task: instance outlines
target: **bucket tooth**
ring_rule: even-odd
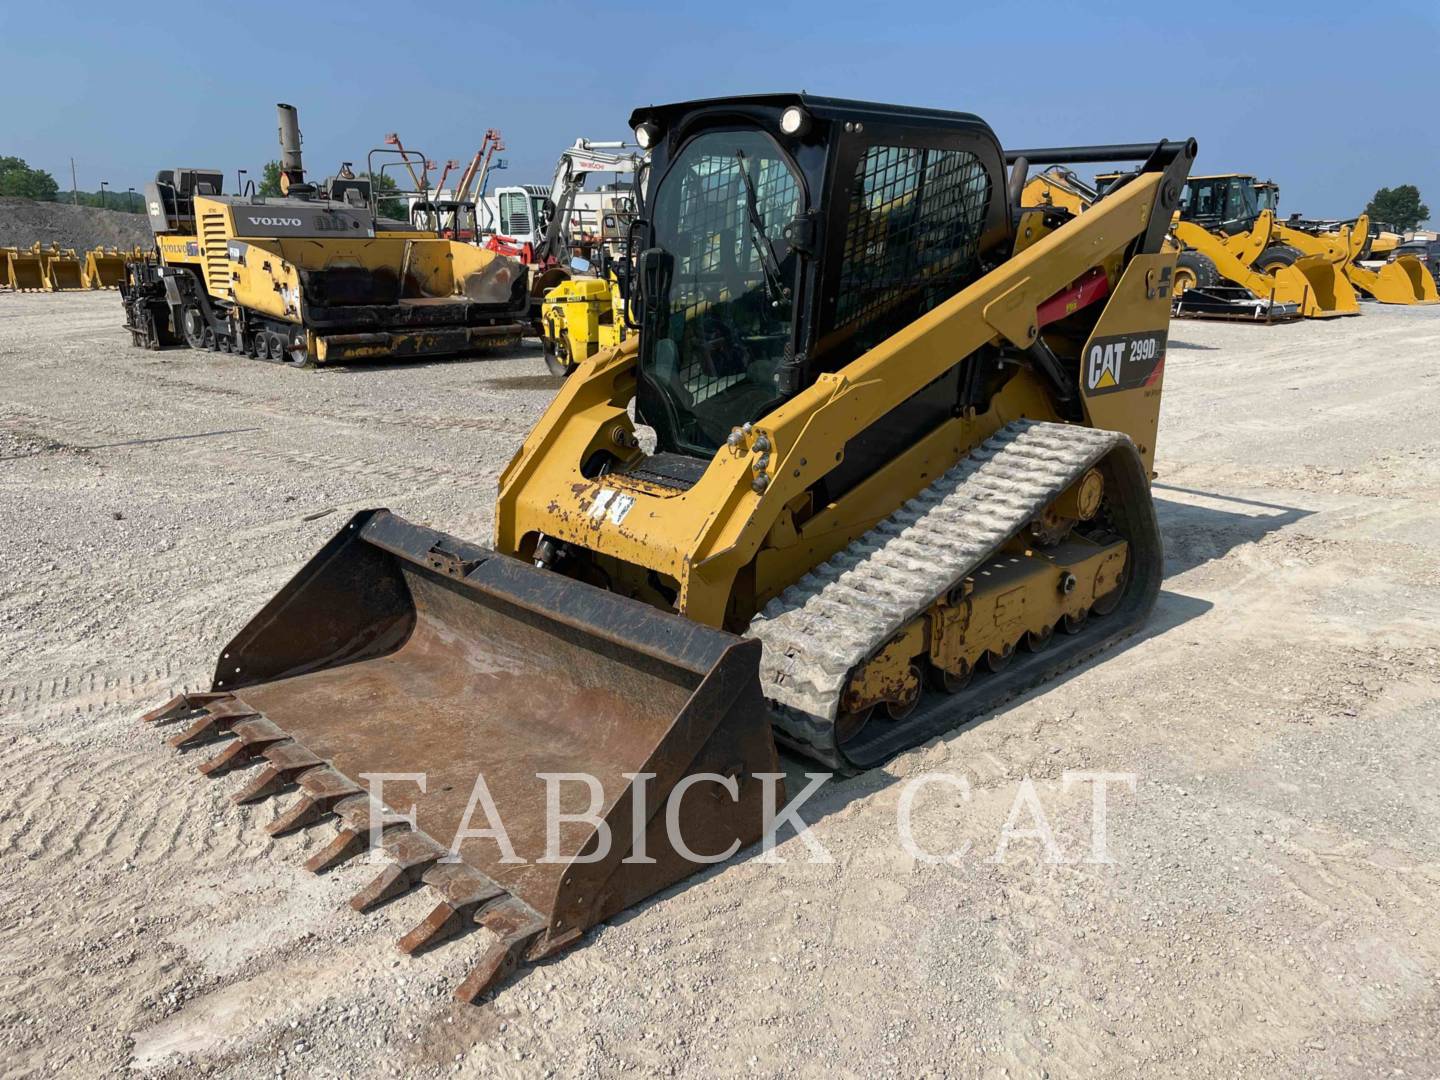
[[[448,852],[422,832],[406,831],[385,840],[382,847],[392,861],[371,882],[352,897],[349,905],[356,911],[363,912],[400,895],[419,884],[424,873]]]
[[[332,813],[339,817],[342,824],[339,831],[329,844],[307,860],[306,868],[315,874],[323,873],[366,850],[370,845],[374,830],[372,815],[374,805],[367,794],[359,794],[340,799],[332,808]],[[395,828],[400,822],[383,820],[380,824],[381,831]]]
[[[231,730],[236,722],[259,716],[254,710],[243,704],[230,699],[214,701],[201,706],[202,712],[189,728],[168,740],[169,744],[178,750],[212,741]]]
[[[369,838],[367,832],[346,827],[341,829],[327,845],[308,859],[305,864],[305,868],[313,873],[319,874],[324,873],[364,851],[369,845]]]
[[[324,817],[324,812],[315,800],[307,796],[301,796],[267,826],[267,833],[273,837],[279,837],[317,823]]]
[[[422,881],[446,897],[414,928],[397,943],[397,947],[409,956],[456,936],[470,922],[481,905],[497,900],[507,893],[487,876],[462,863],[439,862],[424,873]]]
[[[271,837],[278,837],[314,824],[330,813],[335,804],[345,797],[361,794],[361,789],[340,773],[330,767],[319,767],[300,776],[299,785],[304,793],[266,828]]]
[[[484,908],[475,919],[493,933],[496,940],[490,944],[475,967],[454,993],[455,1000],[471,1005],[515,971],[524,950],[546,927],[545,921],[528,905],[513,896]]]
[[[166,740],[169,745],[176,749],[187,749],[204,743],[217,741],[225,734],[220,729],[220,719],[206,712],[202,712],[188,728]]]
[[[415,927],[397,942],[397,948],[407,955],[414,955],[456,936],[466,923],[466,912],[443,900]]]
[[[200,765],[199,770],[202,774],[214,777],[248,764],[268,747],[289,740],[289,736],[264,717],[257,716],[252,719],[240,720],[232,724],[231,732],[235,737],[234,741],[218,754]]]
[[[186,718],[213,702],[229,697],[231,695],[206,693],[188,694],[181,693],[176,695],[164,703],[142,714],[139,718],[139,722],[147,724],[161,724],[173,722]]]
[[[323,761],[302,745],[292,740],[287,740],[267,746],[260,753],[267,763],[266,767],[241,791],[232,796],[232,801],[238,805],[256,802],[275,795],[294,785],[298,776],[309,769],[323,765]]]

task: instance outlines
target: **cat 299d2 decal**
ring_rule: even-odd
[[[1091,396],[1141,387],[1157,380],[1163,370],[1167,334],[1163,331],[1147,331],[1094,339],[1085,355],[1083,376],[1086,393]]]

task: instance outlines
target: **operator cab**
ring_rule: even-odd
[[[1188,180],[1180,200],[1180,217],[1209,229],[1232,235],[1247,231],[1253,226],[1261,211],[1255,177],[1247,175],[1228,174],[1212,176],[1192,177]]]
[[[950,297],[1009,254],[1012,230],[1000,143],[986,123],[970,114],[786,94],[713,100],[639,109],[630,118],[638,141],[653,154],[643,220],[637,224],[635,308],[642,327],[636,409],[655,430],[660,453],[708,460],[737,428],[767,413],[826,372],[836,371]],[[949,417],[956,401],[955,388],[946,385],[916,406]],[[924,429],[923,415],[891,428]]]

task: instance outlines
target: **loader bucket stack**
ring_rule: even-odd
[[[38,243],[33,249],[8,249],[5,258],[7,266],[6,277],[8,286],[15,291],[38,291],[45,287],[42,261]]]
[[[87,251],[82,271],[82,287],[89,289],[99,289],[118,288],[124,277],[124,267],[127,256],[117,248],[108,248],[101,247]]]
[[[182,695],[144,717],[149,722],[180,727],[169,742],[178,748],[225,742],[199,769],[212,778],[245,766],[253,769],[234,801],[249,804],[295,788],[297,794],[268,827],[276,837],[333,818],[339,829],[307,862],[320,873],[378,843],[377,876],[350,901],[361,912],[423,884],[437,894],[437,907],[397,944],[410,954],[482,925],[490,931],[476,966],[455,996],[473,1001],[527,958],[537,959],[572,944],[585,929],[701,868],[695,859],[727,854],[760,838],[763,825],[761,773],[777,773],[775,750],[758,676],[760,645],[405,522],[385,510],[358,514],[224,649],[210,693]],[[557,775],[558,809],[591,818],[549,825],[547,775]],[[381,825],[380,798],[401,809],[415,805],[413,822]],[[389,781],[383,795],[372,786],[376,774],[412,774],[414,782]],[[502,826],[513,850],[476,831]],[[684,843],[673,843],[666,813],[673,815]]]
[[[40,249],[37,243],[36,250],[40,256],[42,267],[42,286],[48,291],[62,291],[82,288],[82,265],[75,249],[60,249],[53,246],[48,249]]]

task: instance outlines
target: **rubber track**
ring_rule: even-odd
[[[954,585],[972,573],[1086,471],[1118,448],[1126,448],[1139,464],[1133,445],[1124,433],[1038,421],[1014,421],[1002,429],[886,519],[773,599],[750,625],[745,635],[762,641],[761,681],[781,737],[830,765],[855,767],[838,748],[833,730],[839,702],[850,673]],[[917,731],[916,742],[929,733]]]

